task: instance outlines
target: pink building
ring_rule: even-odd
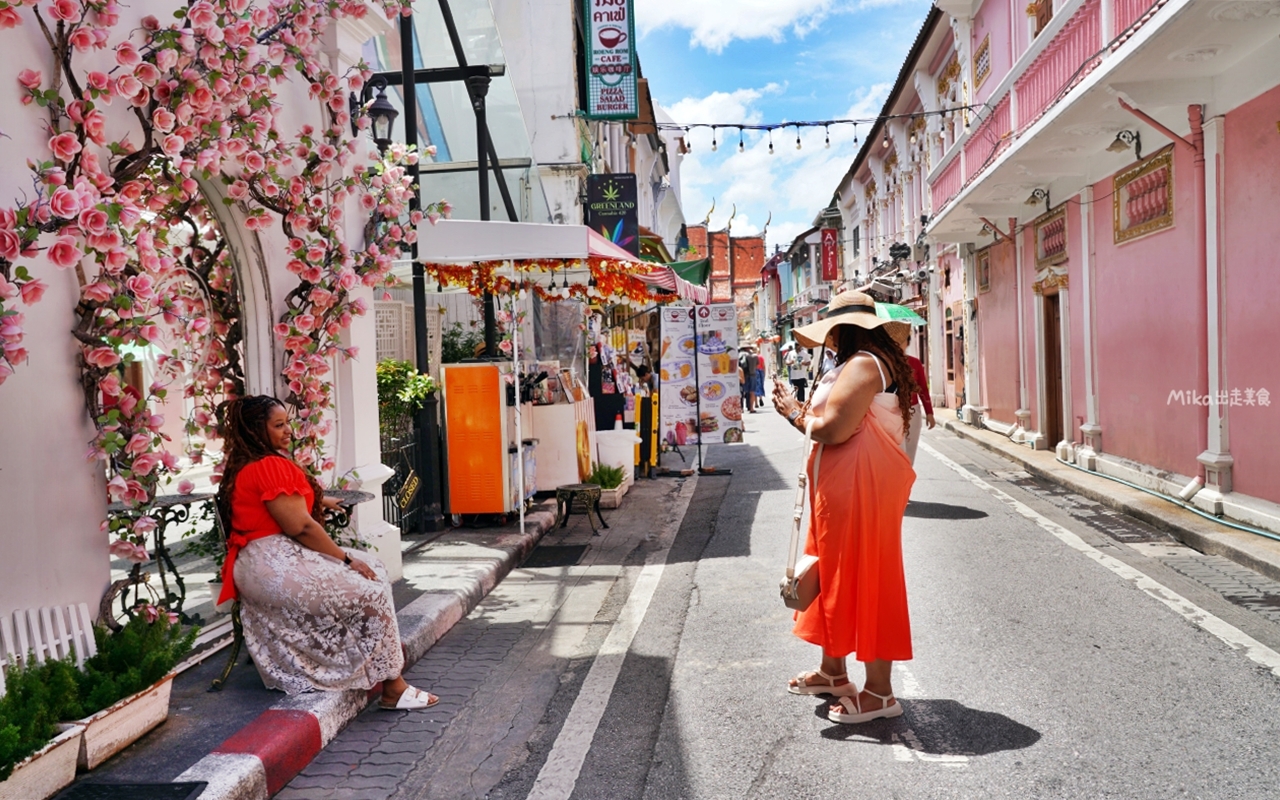
[[[929,324],[927,342],[932,388],[970,424],[984,426],[1083,467],[1173,495],[1199,477],[1206,485],[1192,500],[1202,509],[1280,531],[1280,412],[1271,395],[1280,385],[1280,356],[1269,341],[1279,289],[1272,280],[1280,232],[1273,220],[1280,189],[1280,5],[1273,0],[1039,0],[945,0],[931,9],[883,112],[837,192],[843,224],[860,231],[861,252],[845,258],[907,299],[918,295]],[[894,243],[915,245],[909,258],[892,258],[887,251]]]

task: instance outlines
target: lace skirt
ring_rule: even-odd
[[[274,535],[251,541],[239,554],[234,567],[246,644],[266,688],[282,690],[291,695],[316,690],[370,689],[377,683],[400,675],[404,662],[390,585],[384,564],[368,553],[344,547],[346,553],[371,565],[380,580],[370,581],[342,563],[304,547],[285,535]]]

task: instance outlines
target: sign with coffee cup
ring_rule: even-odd
[[[633,44],[635,39],[632,0],[583,0],[584,14],[588,34],[584,49],[584,70],[587,80],[587,117],[597,119],[637,119],[639,112],[637,86],[637,74]]]

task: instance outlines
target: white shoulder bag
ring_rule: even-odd
[[[787,566],[784,579],[780,582],[780,594],[786,607],[804,612],[818,595],[820,590],[818,560],[816,556],[801,553],[802,547],[801,528],[803,519],[808,480],[806,467],[812,446],[812,427],[815,421],[811,419],[806,423],[804,456],[798,478],[798,485],[793,514],[793,521]],[[814,462],[814,486],[817,484],[822,448],[820,443]]]

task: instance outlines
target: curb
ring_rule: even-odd
[[[202,781],[209,783],[200,800],[267,800],[290,782],[361,712],[379,695],[376,687],[368,691],[318,692],[293,696],[276,703],[176,778],[173,782]],[[503,552],[485,565],[484,573],[468,586],[453,592],[423,594],[397,612],[407,667],[418,660],[456,624],[468,614],[512,569],[519,565],[554,523],[555,515],[546,503],[526,515],[526,533],[503,535],[491,546]]]
[[[1129,515],[1173,536],[1182,543],[1205,554],[1224,557],[1274,580],[1280,580],[1280,543],[1245,532],[1232,530],[1216,524],[1158,498],[1115,482],[1100,473],[1084,472],[1059,464],[1050,451],[1036,451],[1013,443],[996,433],[977,430],[952,420],[945,420],[940,426],[954,434],[987,450],[1018,462],[1031,475],[1069,487],[1074,492],[1116,510]]]

